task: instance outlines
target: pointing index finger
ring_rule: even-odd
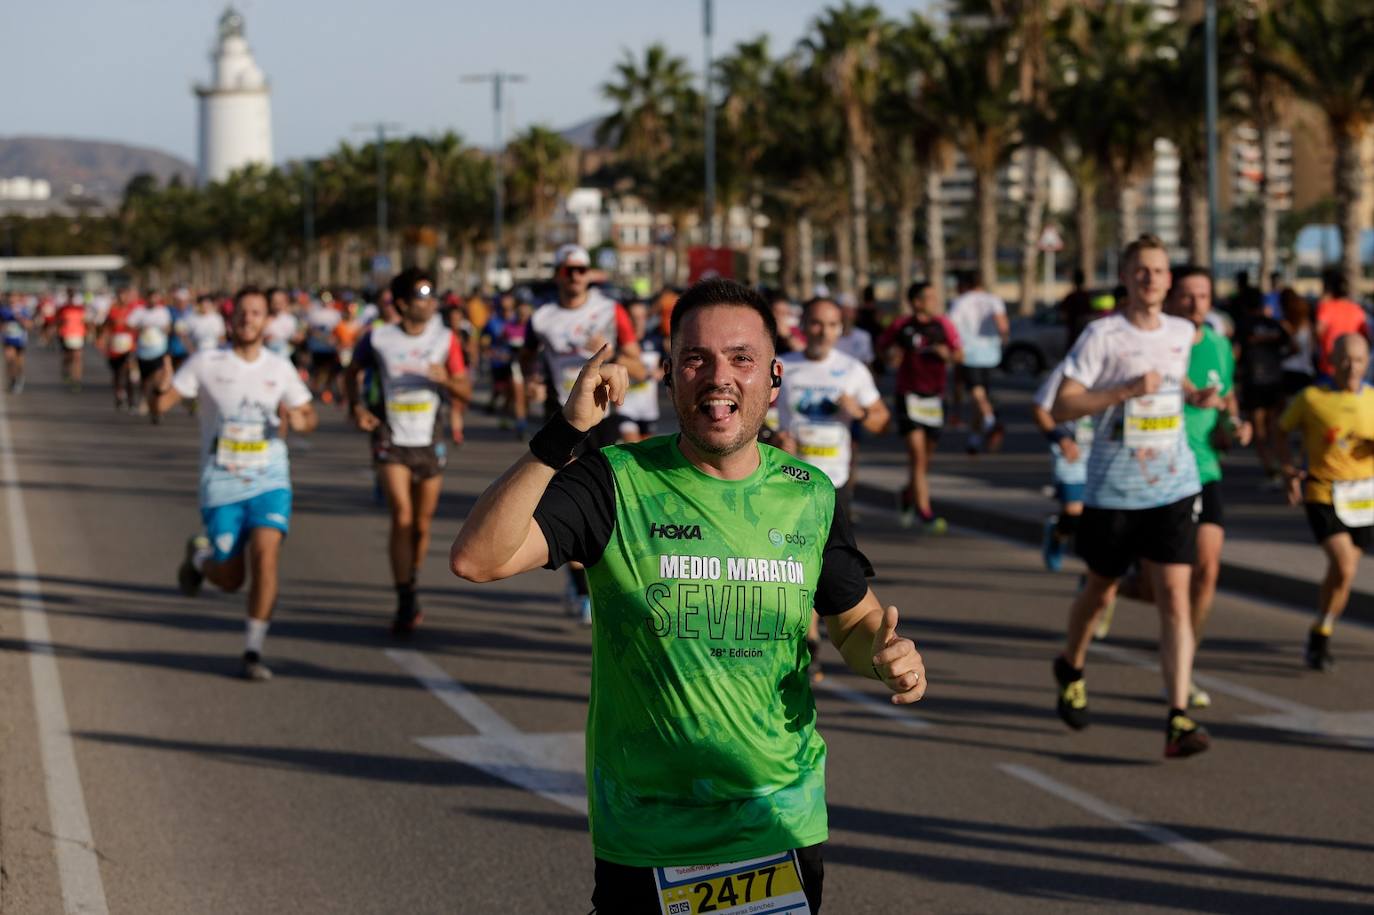
[[[609,343],[605,343],[594,353],[587,363],[588,367],[595,370],[600,368],[603,363],[610,357],[611,348]]]

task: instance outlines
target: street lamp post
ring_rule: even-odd
[[[376,206],[377,236],[377,256],[388,257],[388,196],[385,155],[386,145],[386,134],[388,130],[399,130],[401,125],[383,122],[367,125],[355,125],[354,130],[375,131],[376,138],[377,196]]]
[[[524,75],[498,71],[487,74],[472,74],[463,76],[460,81],[468,83],[491,82],[493,91],[494,141],[493,154],[494,176],[493,237],[497,268],[505,267],[503,242],[504,220],[504,181],[503,166],[504,146],[502,117],[503,103],[503,87],[505,83],[517,83],[527,81]]]
[[[703,30],[705,63],[704,70],[705,93],[704,97],[705,119],[704,139],[705,151],[705,194],[704,215],[707,232],[707,243],[712,247],[718,246],[718,240],[715,221],[716,189],[715,112],[713,94],[713,55],[712,46],[713,24],[713,0],[703,0]]]
[[[1207,150],[1208,224],[1209,267],[1215,277],[1217,271],[1219,206],[1218,201],[1218,111],[1217,12],[1216,0],[1206,0],[1205,23],[1206,67],[1206,128]]]

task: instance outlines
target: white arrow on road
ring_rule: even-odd
[[[425,748],[530,791],[584,816],[587,811],[585,776],[585,738],[582,732],[529,734],[520,731],[486,703],[417,651],[392,649],[385,652],[390,659],[411,675],[478,732],[474,735],[416,738],[416,742]]]

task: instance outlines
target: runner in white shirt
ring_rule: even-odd
[[[285,291],[280,289],[272,289],[269,296],[269,317],[264,333],[264,343],[269,350],[289,360],[302,337],[300,323],[291,309],[289,297]]]
[[[308,311],[306,321],[307,329],[306,346],[310,354],[310,378],[311,388],[324,403],[332,403],[334,399],[334,389],[338,380],[341,367],[334,331],[343,319],[338,303],[316,302]]]
[[[390,288],[401,317],[400,324],[378,326],[359,339],[343,381],[351,418],[357,427],[372,434],[372,450],[378,478],[391,512],[389,556],[398,605],[392,627],[393,636],[408,637],[423,618],[415,592],[418,575],[428,550],[432,520],[440,497],[447,450],[443,427],[449,401],[468,402],[472,391],[459,338],[440,322],[432,320],[438,306],[432,277],[413,267],[395,276]],[[371,410],[363,400],[364,375],[368,371],[375,372],[381,387],[381,416]]]
[[[289,529],[292,502],[288,454],[281,424],[300,434],[313,430],[318,422],[310,394],[289,362],[264,348],[262,335],[268,316],[266,295],[254,287],[245,287],[236,295],[232,320],[233,346],[196,352],[157,393],[156,411],[166,412],[182,399],[198,399],[201,434],[200,504],[206,532],[190,537],[178,575],[179,587],[187,596],[197,594],[205,578],[226,591],[237,591],[251,574],[241,675],[247,680],[264,681],[272,676],[260,657],[277,594],[280,547]]]
[[[1195,644],[1190,605],[1190,578],[1196,554],[1197,521],[1194,502],[1201,489],[1197,464],[1184,432],[1184,402],[1209,410],[1223,405],[1214,388],[1196,390],[1186,377],[1195,331],[1192,322],[1162,313],[1171,279],[1167,250],[1158,238],[1146,235],[1127,247],[1120,261],[1128,300],[1118,312],[1089,323],[1068,354],[1051,413],[1056,422],[1071,422],[1087,415],[1094,415],[1094,438],[1086,469],[1083,510],[1077,534],[1078,549],[1088,568],[1086,580],[1071,606],[1065,650],[1053,662],[1059,690],[1057,712],[1076,731],[1090,723],[1083,674],[1094,625],[1116,593],[1117,583],[1134,561],[1147,558],[1161,623],[1160,666],[1168,696],[1165,757],[1184,757],[1205,751],[1209,745],[1208,733],[1186,715]]]
[[[590,256],[584,248],[567,243],[555,251],[554,268],[559,301],[541,306],[532,315],[520,361],[531,391],[528,401],[533,403],[542,384],[546,418],[559,413],[585,362],[608,343],[615,349],[615,362],[625,367],[632,385],[644,380],[647,374],[630,318],[624,308],[598,290],[590,288]],[[590,598],[584,569],[578,563],[569,563],[570,583],[567,604],[568,612],[577,614],[585,625],[590,625]],[[586,447],[596,449],[613,443],[618,436],[620,417],[613,412],[588,436]]]
[[[155,393],[163,384],[164,376],[170,374],[171,368],[169,351],[170,339],[173,329],[173,318],[170,308],[156,300],[133,311],[127,321],[136,338],[135,355],[138,364],[142,402],[149,406],[150,419],[153,424],[159,423],[161,414],[157,409]]]
[[[806,302],[801,321],[807,344],[802,352],[782,353],[778,357],[783,369],[777,402],[779,422],[778,446],[815,466],[829,477],[835,487],[836,511],[850,517],[852,493],[849,485],[852,458],[856,448],[852,440],[851,424],[857,421],[864,430],[877,434],[886,428],[890,416],[867,366],[834,347],[844,327],[840,307],[828,298],[817,298]],[[817,615],[813,613],[807,637],[811,650],[811,675],[814,681],[821,679],[819,660],[820,641]]]
[[[194,312],[186,318],[187,332],[193,353],[216,349],[224,342],[227,330],[223,317],[218,310],[214,298],[206,293],[197,298]]]
[[[1009,324],[1004,301],[984,290],[975,274],[967,272],[959,275],[957,296],[949,305],[947,316],[956,329],[963,344],[963,360],[956,368],[956,392],[960,386],[968,391],[973,400],[977,416],[970,424],[970,431],[966,449],[972,455],[982,450],[995,451],[1000,447],[1003,432],[989,394],[991,374],[1001,363],[1003,346],[1009,335]]]
[[[856,325],[858,310],[857,305],[847,302],[842,308],[844,324],[843,333],[835,344],[835,348],[859,361],[871,369],[876,360],[873,337],[868,331]]]
[[[626,442],[638,442],[655,434],[660,415],[660,382],[663,376],[662,367],[665,346],[660,332],[649,333],[647,329],[649,310],[647,302],[640,300],[631,303],[627,310],[639,344],[641,360],[647,373],[644,379],[631,385],[622,404],[617,411],[621,419],[619,427],[620,438]]]

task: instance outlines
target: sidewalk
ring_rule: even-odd
[[[1303,511],[1286,506],[1280,494],[1260,490],[1262,479],[1252,451],[1245,451],[1225,457],[1223,488],[1227,540],[1224,547],[1219,587],[1314,613],[1318,586],[1326,567],[1324,555],[1312,540]],[[1041,489],[1050,483],[1049,459],[1041,438],[1027,422],[1016,422],[1023,409],[1011,413],[1006,448],[999,454],[968,457],[963,454],[964,434],[958,430],[946,431],[933,463],[931,484],[934,510],[954,524],[1039,546],[1045,517],[1056,510],[1056,502]],[[908,482],[905,457],[893,435],[868,440],[861,446],[856,500],[871,505],[893,508],[899,491]],[[1345,616],[1374,624],[1374,561],[1363,561]],[[1010,403],[1022,399],[1012,392],[997,392]]]

